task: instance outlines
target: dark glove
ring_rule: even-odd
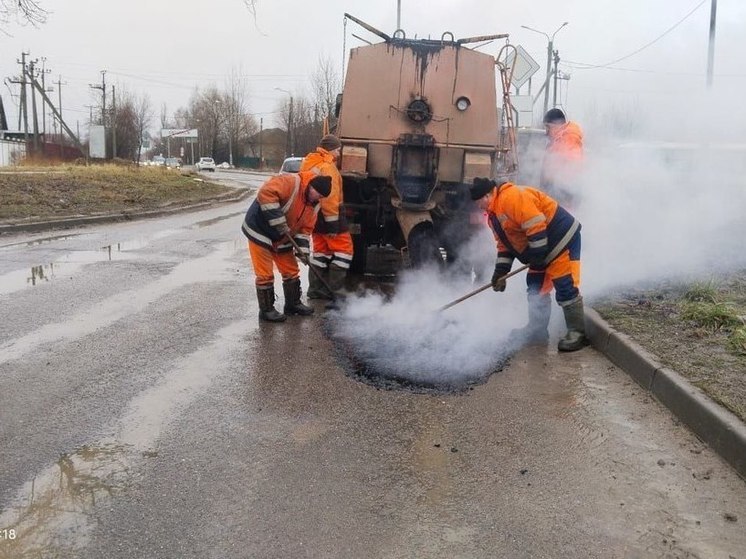
[[[510,266],[505,264],[496,264],[492,278],[491,283],[494,291],[499,292],[503,292],[506,288],[506,280],[502,277],[510,272]]]

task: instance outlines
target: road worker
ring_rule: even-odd
[[[578,199],[578,181],[583,159],[583,132],[578,124],[567,120],[563,111],[557,108],[553,108],[546,113],[543,119],[548,140],[542,167],[539,187],[553,197],[562,205],[568,209],[576,206]]]
[[[487,212],[489,224],[497,241],[497,259],[492,280],[494,291],[504,291],[506,286],[503,276],[510,272],[515,258],[530,266],[527,275],[529,318],[527,326],[513,332],[513,337],[523,342],[534,343],[547,341],[551,305],[550,294],[553,287],[556,292],[556,301],[563,310],[568,332],[559,342],[558,351],[575,351],[587,345],[584,323],[583,301],[579,291],[580,273],[581,225],[572,215],[548,195],[535,188],[517,186],[504,179],[497,181],[486,178],[475,178],[470,190],[471,197]]]
[[[259,316],[260,320],[275,322],[285,321],[287,315],[310,315],[314,310],[301,302],[301,285],[299,269],[294,252],[294,247],[288,236],[293,239],[302,253],[299,257],[309,258],[310,249],[310,235],[316,222],[320,199],[329,195],[331,190],[331,178],[310,172],[301,172],[297,174],[276,175],[265,182],[260,188],[244,219],[242,230],[248,239],[248,248],[256,277],[256,291],[260,309]],[[274,310],[275,297],[273,263],[282,275],[285,301],[284,314]]]
[[[344,212],[343,199],[342,179],[337,166],[341,152],[341,141],[333,134],[327,134],[322,137],[316,150],[306,156],[301,165],[301,171],[312,171],[331,178],[331,193],[321,201],[319,215],[313,231],[311,265],[317,273],[309,269],[309,283],[308,298],[313,299],[338,299],[343,297],[345,279],[353,258],[353,243]]]

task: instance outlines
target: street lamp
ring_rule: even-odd
[[[544,100],[543,115],[546,114],[548,107],[549,83],[551,75],[551,69],[553,46],[554,38],[559,31],[566,26],[570,22],[565,22],[552,33],[551,37],[546,33],[542,31],[523,25],[520,27],[543,35],[548,39],[546,75],[544,86]]]
[[[286,141],[286,157],[290,157],[293,153],[293,140],[292,136],[293,124],[293,97],[291,92],[287,90],[277,87],[274,88],[274,89],[288,94],[289,98],[288,128],[287,136]]]

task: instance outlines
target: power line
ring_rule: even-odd
[[[704,4],[708,1],[707,0],[703,0],[682,18],[660,35],[653,40],[634,51],[613,61],[603,64],[596,65],[581,62],[565,61],[571,64],[575,64],[578,70],[605,68],[631,57],[651,46],[660,40],[676,28],[687,19]]]

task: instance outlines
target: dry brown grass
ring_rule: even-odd
[[[40,166],[31,164],[0,172],[0,220],[8,222],[23,220],[117,212],[155,209],[170,205],[182,205],[210,198],[232,190],[223,186],[207,182],[190,172],[174,170],[161,167],[139,167],[113,164],[84,166],[74,165]]]

